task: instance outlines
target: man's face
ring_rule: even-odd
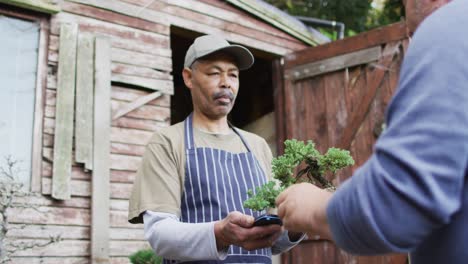
[[[234,58],[227,54],[223,53],[216,53],[205,58],[197,60],[190,68],[184,68],[183,73],[184,81],[186,85],[191,91],[195,111],[200,112],[211,119],[219,119],[225,117],[232,110],[239,87],[239,70],[235,62]]]

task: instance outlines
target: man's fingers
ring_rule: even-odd
[[[286,190],[281,193],[280,194],[276,199],[275,203],[277,207],[282,203],[283,203],[286,197],[286,194],[288,190]]]
[[[272,246],[281,234],[280,227],[277,232],[262,237],[258,239],[246,241],[242,246],[243,247],[248,250],[251,250],[261,248],[267,248]]]
[[[277,205],[277,214],[280,219],[285,220],[283,219],[284,217],[284,205],[283,207],[281,203],[280,205]],[[284,225],[284,222],[283,223]]]
[[[230,213],[229,214],[228,216],[230,224],[231,223],[237,225],[241,227],[248,228],[252,226],[254,222],[254,217],[240,213],[240,212],[235,211]]]

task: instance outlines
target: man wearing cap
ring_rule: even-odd
[[[253,222],[258,213],[243,207],[243,201],[247,199],[247,191],[263,184],[268,180],[270,173],[271,152],[265,140],[254,134],[235,128],[228,123],[227,116],[234,104],[239,87],[239,71],[247,69],[253,64],[254,59],[250,51],[240,45],[231,45],[225,40],[217,36],[207,35],[196,39],[187,52],[182,74],[185,84],[191,92],[194,109],[185,121],[163,129],[155,133],[148,145],[136,178],[130,200],[129,223],[145,223],[145,236],[156,253],[164,258],[166,263],[188,262],[193,263],[271,263],[271,254],[286,250],[296,245],[301,238],[301,234],[283,232],[278,224],[254,228]]]

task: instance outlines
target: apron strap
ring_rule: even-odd
[[[187,150],[193,148],[194,144],[193,129],[193,124],[192,126],[193,120],[192,122],[193,115],[193,111],[186,119],[184,123],[184,126],[185,130],[184,135],[185,149]]]
[[[251,150],[245,139],[241,134],[239,130],[238,132],[238,129],[231,125],[229,121],[229,124],[233,130],[240,138],[247,150],[247,152],[251,152]]]

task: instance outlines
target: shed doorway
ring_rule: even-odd
[[[272,78],[272,65],[273,61],[276,57],[268,53],[247,47],[251,51],[255,58],[255,63],[251,68],[240,73],[240,89],[233,109],[228,117],[231,123],[235,126],[257,134],[265,138],[269,144],[273,154],[276,154],[276,147],[275,122],[273,113],[274,109],[274,96]],[[185,54],[189,47],[196,37],[203,35],[199,33],[176,27],[171,27],[171,42],[174,90],[174,94],[171,98],[171,124],[175,124],[182,121],[189,115],[193,108],[189,90],[185,87],[182,76],[183,67]]]

